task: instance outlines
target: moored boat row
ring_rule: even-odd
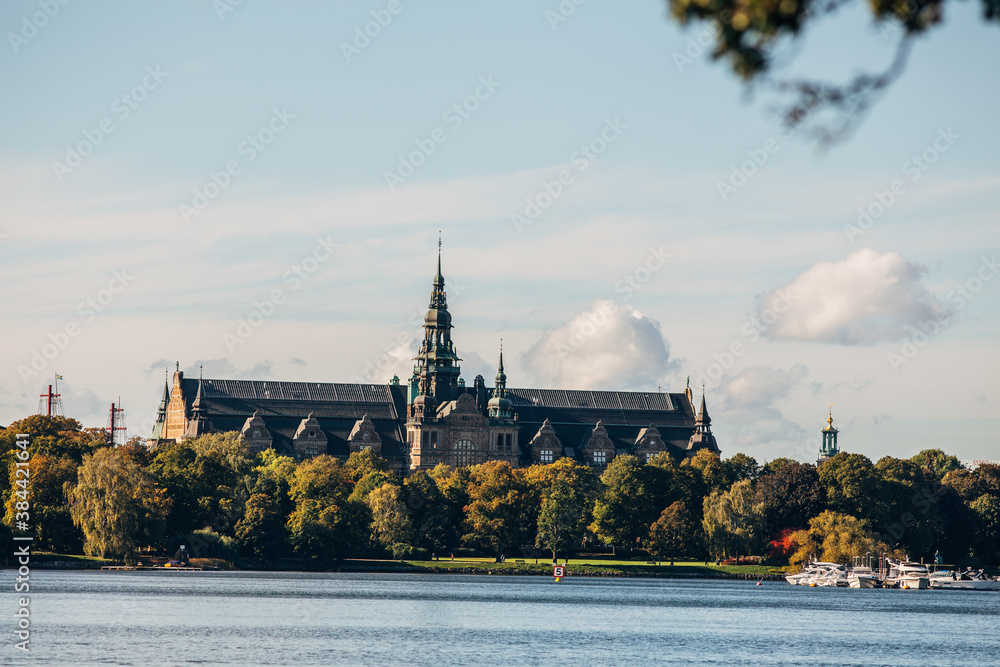
[[[988,577],[982,570],[975,571],[970,569],[963,572],[945,570],[932,572],[923,564],[905,561],[895,561],[885,557],[876,572],[870,565],[857,564],[850,568],[838,563],[822,562],[809,562],[800,573],[785,575],[789,584],[814,587],[887,588],[922,590],[928,589],[1000,591],[1000,579]]]

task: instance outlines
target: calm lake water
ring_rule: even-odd
[[[711,581],[568,578],[557,584],[551,578],[441,575],[250,573],[71,572],[32,571],[32,654],[25,657],[13,649],[13,619],[5,612],[3,664],[69,665],[374,665],[559,664],[582,665],[995,665],[1000,664],[1000,593],[940,591],[861,590],[794,587],[779,582]],[[13,572],[3,572],[4,608],[14,610]]]

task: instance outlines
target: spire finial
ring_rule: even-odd
[[[439,229],[438,251],[437,266],[437,272],[434,279],[434,283],[436,287],[443,287],[443,282],[444,284],[441,268],[441,252],[442,244],[441,233]]]
[[[827,403],[828,409],[829,409],[828,416],[828,428],[832,428],[832,421],[833,423],[832,414],[832,408],[834,404],[832,403]]]
[[[199,366],[199,381],[201,381],[203,376],[203,366],[201,363]]]

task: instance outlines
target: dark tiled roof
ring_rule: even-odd
[[[406,455],[406,385],[396,385],[286,382],[205,379],[203,383],[202,407],[215,431],[239,431],[254,412],[259,412],[273,436],[275,450],[288,454],[293,454],[292,440],[301,420],[313,413],[328,437],[328,453],[345,457],[349,452],[347,441],[355,422],[367,414],[382,438],[382,454],[387,458],[399,460]],[[546,418],[550,421],[562,443],[576,457],[582,457],[597,421],[602,421],[615,448],[619,451],[632,449],[640,429],[654,424],[665,442],[680,449],[686,448],[695,422],[695,411],[684,395],[655,392],[624,392],[513,388],[506,392],[518,417],[519,439],[523,452]],[[198,379],[184,378],[182,388],[190,408],[198,387]]]
[[[679,398],[686,404],[683,394],[671,394],[656,392],[587,391],[548,389],[515,389],[508,389],[508,397],[515,407],[523,405],[562,408],[585,408],[601,410],[626,411],[658,411],[669,412],[675,410],[674,402]]]
[[[560,433],[562,425],[587,424],[592,428],[600,419],[608,429],[613,441],[615,437],[612,431],[613,426],[646,427],[653,423],[660,429],[665,440],[671,440],[670,429],[685,429],[689,437],[695,418],[693,409],[684,395],[653,392],[612,392],[524,389],[509,389],[508,393],[513,404],[513,409],[521,422],[540,425],[547,417]]]
[[[347,441],[355,422],[367,414],[382,439],[382,456],[393,459],[405,456],[405,387],[393,385],[373,385],[204,379],[202,407],[208,415],[212,429],[219,431],[240,431],[248,418],[258,411],[272,434],[276,451],[289,455],[294,453],[292,440],[301,420],[313,413],[328,437],[328,454],[345,457],[349,454]],[[184,378],[182,389],[189,402],[197,390],[198,380]]]

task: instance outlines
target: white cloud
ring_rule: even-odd
[[[813,341],[853,345],[899,340],[921,323],[931,320],[945,320],[951,313],[920,281],[927,269],[893,252],[880,253],[870,248],[862,248],[839,262],[818,262],[797,277],[790,283],[762,296],[758,300],[756,316],[769,326],[765,333],[768,338],[779,340]]]
[[[725,398],[725,406],[731,409],[753,409],[770,406],[778,399],[787,397],[793,388],[808,376],[808,368],[802,364],[797,364],[787,371],[769,366],[754,366],[746,368],[734,377],[725,380],[721,389]]]
[[[722,400],[717,409],[713,409],[710,396],[708,408],[713,418],[720,447],[729,453],[764,445],[782,445],[788,449],[778,449],[783,455],[798,458],[809,453],[801,448],[808,439],[808,432],[797,424],[787,419],[776,403],[788,398],[792,391],[808,377],[808,368],[802,364],[797,364],[788,370],[767,366],[750,366],[734,376],[723,377],[720,388]]]
[[[628,305],[620,306],[608,300],[596,300],[589,310],[579,314],[562,326],[545,331],[539,340],[524,353],[520,363],[527,373],[539,386],[572,389],[626,389],[635,390],[654,387],[673,368],[667,343],[662,334],[659,322]]]

